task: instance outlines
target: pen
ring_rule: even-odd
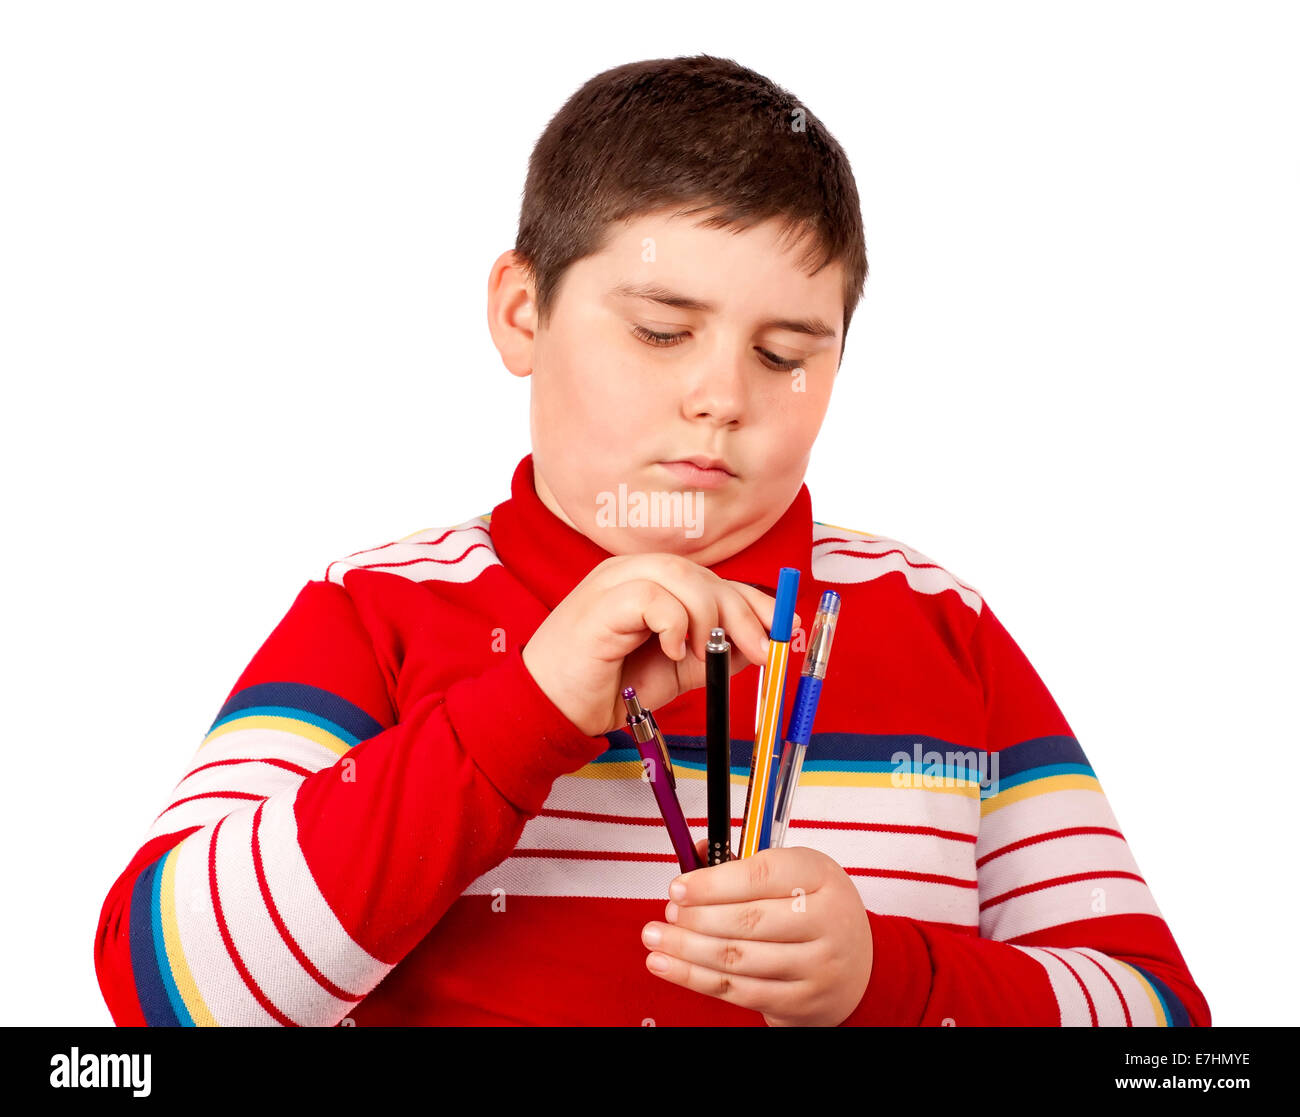
[[[788,727],[775,789],[775,811],[770,848],[782,848],[791,813],[793,797],[800,774],[827,668],[840,608],[840,597],[835,591],[824,591],[813,626]]]
[[[666,743],[651,713],[642,707],[632,686],[621,691],[627,714],[627,723],[635,740],[656,799],[683,872],[688,872],[704,866],[694,845],[685,818],[673,789],[675,784]]]
[[[730,679],[730,645],[722,628],[712,628],[706,648],[706,744],[708,823],[708,865],[717,865],[731,859],[730,722],[729,701]]]
[[[758,851],[770,791],[771,771],[778,725],[799,577],[798,568],[782,567],[779,576],[767,660],[763,674],[760,723],[754,746],[741,839],[740,857],[751,856]]]

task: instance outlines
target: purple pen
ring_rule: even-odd
[[[621,691],[627,714],[627,723],[637,744],[647,778],[650,783],[683,872],[688,872],[704,866],[690,834],[687,824],[674,790],[675,782],[666,743],[651,713],[642,707],[632,686]]]

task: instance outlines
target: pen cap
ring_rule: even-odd
[[[800,576],[798,568],[782,567],[779,576],[770,639],[776,642],[787,642],[791,639],[796,599]]]
[[[824,591],[809,639],[801,674],[824,678],[839,615],[840,603],[839,595],[833,591]]]

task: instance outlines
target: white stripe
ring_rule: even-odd
[[[1107,872],[1124,871],[1140,874],[1129,847],[1123,839],[1104,835],[1085,834],[1056,838],[1030,844],[997,857],[980,867],[981,888],[985,896],[995,896],[1026,885],[1083,872],[1103,871]]]
[[[985,813],[981,821],[976,859],[1005,846],[1050,830],[1086,826],[1099,827],[1120,830],[1117,821],[1104,794],[1094,789],[1061,789],[1030,796]]]
[[[358,1003],[334,997],[300,964],[272,920],[258,885],[251,847],[252,819],[258,804],[250,804],[227,815],[216,845],[216,876],[223,917],[239,958],[266,997],[286,1016],[303,1026],[333,1025]],[[350,938],[317,888],[298,844],[292,794],[282,794],[264,803],[258,842],[268,887],[278,913],[299,948],[328,980],[348,992],[368,994],[393,967],[372,956]],[[217,927],[208,881],[207,852],[214,824],[188,837],[180,846],[176,870],[175,904],[186,961],[208,1007],[222,1025],[278,1025],[257,1001],[238,972]]]
[[[1090,960],[1080,955],[1074,950],[1053,948],[1073,969],[1086,988],[1096,1014],[1098,1027],[1125,1027],[1124,1009],[1114,987],[1103,972]]]
[[[1100,916],[1118,914],[1149,914],[1162,918],[1149,889],[1141,882],[1119,877],[1103,877],[1083,880],[1034,890],[988,908],[981,913],[980,932],[982,937],[1004,941],[1014,939],[1063,924],[1084,921]],[[981,902],[989,898],[981,886]]]
[[[225,921],[235,949],[245,968],[265,996],[283,1013],[298,1024],[308,1024],[303,1012],[319,998],[306,986],[310,984],[321,997],[325,996],[293,957],[271,919],[260,893],[252,863],[251,842],[253,809],[228,814],[218,836],[216,858],[217,891]],[[340,1003],[340,1010],[333,1019],[341,1019],[347,1007]]]
[[[668,886],[681,871],[676,859],[660,862],[510,856],[475,880],[465,890],[463,895],[487,895],[500,888],[508,895],[539,897],[577,897],[668,901]],[[851,880],[861,896],[864,906],[876,912],[975,928],[978,918],[976,889],[899,879],[850,875]],[[667,834],[652,843],[659,853],[672,856]]]
[[[897,540],[886,537],[865,537],[862,533],[815,528],[812,556],[812,576],[817,581],[841,584],[866,582],[895,571],[903,573],[913,591],[935,595],[951,588],[978,615],[984,606],[982,596],[927,556]]]
[[[292,797],[281,796],[267,802],[263,810],[259,839],[268,886],[281,918],[303,952],[327,979],[350,993],[367,993],[394,967],[373,956],[352,939],[319,890],[301,850]],[[354,1002],[336,1002],[329,997],[329,1002],[350,1005]],[[341,1019],[342,1013],[330,1020]]]
[[[207,859],[212,828],[206,828],[187,837],[179,846],[175,876],[175,908],[185,960],[201,996],[219,1026],[275,1026],[277,1022],[255,1000],[228,955],[217,925],[209,887]]]
[[[634,835],[640,830],[663,831],[650,783],[638,778],[592,778],[573,773],[555,779],[543,811],[567,811],[615,816],[616,823],[537,816],[526,823],[518,845],[528,848],[639,851],[667,849],[657,839],[650,845]],[[979,802],[976,796],[929,789],[868,788],[835,786],[805,786],[801,780],[795,799],[793,819],[797,822],[858,822],[864,818],[880,824],[926,826],[975,837],[979,821]],[[936,864],[961,866],[949,875],[974,878],[975,843],[926,835],[894,834],[862,829],[795,825],[789,831],[789,844],[815,846],[830,855],[859,856],[863,850],[876,850],[875,856],[891,858],[896,864],[876,864],[880,867],[908,868],[925,855]],[[707,813],[707,781],[678,771],[677,796],[687,820],[694,820],[698,837],[704,836]],[[730,786],[732,819],[739,819],[744,808],[747,783],[733,777]],[[629,817],[654,820],[649,826],[621,821]],[[928,866],[921,871],[948,872]],[[886,854],[891,847],[906,852]],[[740,826],[732,827],[738,841]]]
[[[340,755],[325,745],[287,728],[280,729],[260,726],[256,727],[226,729],[201,747],[194,759],[192,768],[222,760],[244,758],[270,758],[287,761],[314,771],[330,766],[338,760]],[[325,732],[317,726],[303,722],[313,732]],[[339,737],[340,745],[349,746],[346,739]]]
[[[1058,1005],[1060,1026],[1091,1026],[1091,1015],[1083,991],[1068,969],[1058,958],[1040,948],[1015,946],[1019,950],[1037,962],[1045,971]]]
[[[1080,955],[1078,951],[1070,949],[1060,949],[1058,952],[1074,970],[1086,988],[1097,1016],[1097,1027],[1125,1027],[1124,1009],[1114,987],[1103,972],[1088,958]]]
[[[975,836],[981,824],[978,787],[952,789],[810,784],[822,773],[805,769],[795,793],[792,819],[849,822],[871,821],[884,824],[929,826]],[[639,765],[628,763],[628,778],[585,776],[582,772],[610,769],[607,764],[594,764],[556,780],[544,808],[621,815],[655,814],[652,797],[649,810],[644,809],[644,795],[628,788],[635,784],[652,796],[648,784],[639,780]],[[676,768],[678,798],[687,817],[707,815],[707,781],[696,772]],[[733,817],[738,818],[743,810],[747,781],[733,774],[731,781]]]
[[[330,563],[327,569],[327,579],[343,586],[346,573],[351,570],[370,569],[399,576],[414,582],[435,581],[457,583],[469,583],[491,566],[501,565],[492,543],[486,522],[479,516],[453,527],[441,542],[434,544],[449,528],[428,529],[391,543],[354,554]]]
[[[814,532],[813,547],[815,551],[819,546],[823,553],[849,547],[867,554],[879,554],[889,550],[898,550],[914,564],[920,566],[929,565],[938,566],[935,560],[895,538],[837,529],[823,528]],[[972,592],[978,592],[945,569],[944,573],[958,585]]]
[[[850,879],[858,890],[865,907],[878,914],[895,915],[917,920],[946,923],[975,928],[978,919],[977,890],[972,888],[891,878],[867,877],[851,875]]]
[[[940,789],[817,785],[804,783],[809,776],[817,776],[806,769],[795,791],[792,818],[850,822],[870,821],[879,824],[927,826],[976,836],[980,825],[980,811],[977,787],[969,793]]]
[[[1147,988],[1134,972],[1126,966],[1095,949],[1081,947],[1072,949],[1071,953],[1087,955],[1105,968],[1119,986],[1124,999],[1128,1006],[1133,1026],[1163,1026],[1163,1021],[1158,1019]],[[1121,1009],[1116,1024],[1123,1024],[1123,1014]]]
[[[141,845],[159,835],[178,832],[195,826],[206,827],[235,810],[243,808],[255,809],[257,802],[243,797],[213,797],[194,800],[168,809],[152,825],[142,841]],[[197,833],[191,836],[198,838]]]
[[[252,853],[252,811],[240,811],[229,816],[219,836],[216,860],[218,891],[230,935],[247,970],[269,1000],[291,1019],[305,1027],[337,1024],[357,1003],[338,998],[324,989],[297,960],[272,920],[258,884]],[[273,808],[270,801],[262,811],[273,810],[272,825],[259,835],[262,858],[277,911],[306,955],[331,980],[350,992],[367,993],[389,970],[350,941],[318,893],[303,863],[295,873],[292,863],[298,844],[291,797],[279,796]],[[359,983],[362,975],[354,969],[349,973],[339,951],[351,963],[365,957],[364,976],[373,978],[368,985]],[[304,909],[321,922],[315,926],[303,918]],[[339,975],[353,979],[346,984],[335,980]]]
[[[789,831],[787,846],[814,848],[844,867],[912,871],[976,881],[972,843],[940,839],[924,834],[898,834],[835,828],[803,827]],[[603,851],[626,854],[673,854],[672,847],[648,786],[644,786],[647,822],[605,822],[538,815],[526,823],[516,848],[529,850],[576,851]],[[958,922],[974,926],[977,921],[977,889],[965,889],[969,909]],[[733,819],[743,807],[744,789],[732,787]],[[706,837],[707,827],[698,822],[692,828],[693,838]],[[733,849],[738,842],[739,826],[732,827]],[[692,800],[681,796],[685,808]],[[688,821],[695,814],[687,808]]]
[[[196,772],[184,778],[172,794],[173,801],[187,797],[212,792],[240,792],[251,793],[263,798],[282,790],[300,785],[305,776],[276,765],[254,761],[240,764],[226,764]]]
[[[304,777],[273,764],[221,764],[215,767],[202,768],[216,761],[239,758],[261,758],[285,760],[314,772],[338,762],[338,754],[318,743],[290,731],[258,727],[242,730],[233,729],[212,740],[196,752],[189,769],[170,794],[170,802],[207,791],[241,791],[255,794],[262,798],[301,784]],[[141,844],[161,835],[213,822],[233,810],[253,802],[243,796],[203,798],[167,809],[148,829]]]

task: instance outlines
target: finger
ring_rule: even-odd
[[[722,580],[702,566],[683,556],[656,552],[652,553],[622,556],[626,560],[605,568],[596,580],[597,584],[613,586],[623,582],[647,580],[661,587],[679,600],[688,614],[689,648],[699,661],[703,662],[710,631],[719,624],[717,595],[709,580],[721,585]]]
[[[734,938],[716,937],[670,924],[652,922],[643,927],[642,942],[648,949],[725,974],[786,981],[799,979],[814,967],[815,951],[801,942],[781,943]]]
[[[790,1007],[798,1004],[811,991],[805,981],[786,981],[723,973],[702,965],[677,958],[665,953],[651,952],[647,957],[647,968],[655,975],[673,984],[741,1007],[776,1016],[786,1015]]]
[[[741,582],[728,581],[724,583],[736,592],[749,607],[763,627],[763,645],[757,658],[746,653],[751,662],[760,663],[766,662],[768,650],[766,644],[774,621],[775,599],[757,588]],[[800,615],[796,612],[793,618],[793,625],[796,629],[800,624]]]
[[[689,626],[689,615],[680,600],[657,582],[649,579],[635,579],[613,587],[605,599],[605,606],[608,611],[603,621],[604,628],[619,637],[630,637],[642,634],[647,630],[658,634],[665,655],[676,662],[684,659],[686,654],[682,649]],[[609,650],[612,658],[627,654],[625,647],[617,646]]]
[[[723,904],[712,904],[683,907],[671,901],[665,908],[664,921],[670,925],[721,940],[733,939],[756,942],[785,943],[811,942],[819,936],[820,921],[809,913],[817,911],[819,904],[816,893],[810,896],[797,889],[793,896]]]
[[[732,659],[742,658],[741,669],[748,663],[764,663],[767,659],[770,641],[771,609],[761,610],[763,593],[744,586],[748,593],[743,592],[738,583],[719,580],[717,592],[720,610],[720,618],[728,639],[740,656],[733,654]]]
[[[815,850],[797,846],[761,850],[749,857],[737,858],[715,867],[707,875],[696,870],[678,876],[669,884],[669,896],[681,906],[746,902],[761,899],[790,898],[798,888],[806,896],[821,887],[827,879],[827,857]]]

